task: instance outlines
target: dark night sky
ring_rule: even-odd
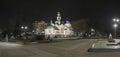
[[[7,25],[9,24],[9,20],[13,21],[15,20],[19,21],[24,20],[25,23],[32,23],[32,21],[36,20],[40,19],[38,20],[42,20],[49,21],[51,19],[55,20],[56,16],[56,12],[58,11],[62,12],[61,13],[64,21],[65,20],[67,16],[68,18],[69,16],[70,20],[77,20],[83,18],[87,18],[91,20],[93,20],[97,23],[96,24],[99,28],[103,28],[104,29],[105,27],[109,28],[113,26],[111,24],[112,18],[117,17],[119,17],[120,19],[120,5],[119,1],[111,0],[76,0],[78,1],[74,0],[73,1],[67,0],[50,0],[46,1],[48,0],[41,1],[43,0],[39,0],[35,1],[37,0],[29,1],[31,0],[26,1],[18,0],[3,0],[1,4],[0,15],[0,25],[1,23],[0,27],[8,26]],[[30,22],[27,22],[28,21]],[[4,23],[4,26],[3,25]]]

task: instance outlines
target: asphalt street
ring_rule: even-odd
[[[120,53],[119,55],[120,52],[87,52],[88,48],[89,48],[91,47],[93,43],[97,42],[99,39],[81,39],[77,40],[66,40],[57,42],[47,43],[37,44],[23,45],[12,43],[7,43],[1,42],[0,47],[0,57],[120,57]]]

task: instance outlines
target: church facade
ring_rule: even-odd
[[[45,36],[48,37],[70,37],[74,34],[72,26],[70,22],[71,21],[67,21],[63,22],[61,21],[61,17],[60,12],[57,12],[57,18],[55,19],[57,19],[54,23],[51,19],[50,24],[50,26],[49,24],[45,30]]]

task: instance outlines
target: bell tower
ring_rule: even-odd
[[[61,19],[61,17],[60,12],[57,12],[57,20],[60,21]]]
[[[61,19],[61,17],[60,12],[57,12],[57,20],[60,25]]]

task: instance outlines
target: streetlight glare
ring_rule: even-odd
[[[28,29],[27,25],[26,27],[25,25],[25,29]]]
[[[116,24],[113,25],[115,28],[119,26]]]
[[[116,19],[117,22],[119,22],[119,19]]]
[[[116,28],[118,27],[118,23],[120,20],[117,18],[118,19],[114,18],[113,20],[115,24],[113,26],[115,29],[115,39],[116,37]]]
[[[22,29],[25,27],[21,26],[21,30]]]
[[[120,20],[119,19],[115,19],[114,17],[113,21],[115,22],[119,22]]]
[[[113,21],[116,21],[116,19],[113,19]]]

